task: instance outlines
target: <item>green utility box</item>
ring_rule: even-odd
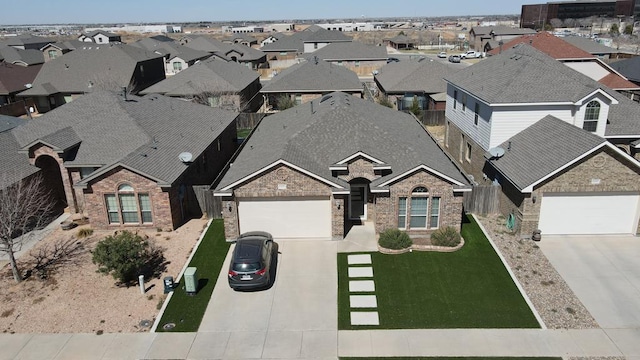
[[[184,273],[184,278],[185,290],[188,295],[196,295],[198,288],[197,267],[188,267]]]

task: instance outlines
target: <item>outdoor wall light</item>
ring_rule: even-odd
[[[335,202],[337,209],[341,209],[340,208],[341,205],[339,200],[336,200]]]
[[[232,206],[231,202],[228,202],[227,204],[227,208],[230,213],[232,210]]]
[[[532,197],[532,202],[535,203],[536,203],[537,199],[537,198],[536,194],[533,194]]]

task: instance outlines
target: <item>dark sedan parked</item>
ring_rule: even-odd
[[[272,235],[268,233],[255,231],[242,234],[235,241],[236,244],[233,252],[228,275],[229,286],[234,290],[267,288],[270,284],[271,276],[270,272],[273,258],[274,246]]]

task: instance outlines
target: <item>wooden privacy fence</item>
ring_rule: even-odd
[[[472,191],[464,193],[463,202],[465,212],[481,215],[495,214],[499,212],[499,199],[501,191],[501,187],[498,185],[478,185],[473,187]]]
[[[196,198],[200,206],[202,213],[206,215],[209,219],[222,219],[222,201],[220,197],[214,197],[213,192],[208,185],[204,185],[196,186],[194,184],[193,188]]]
[[[21,100],[13,103],[7,104],[0,106],[0,115],[4,115],[18,117],[24,115],[28,113],[30,107],[35,108],[35,103],[33,99],[29,98],[30,99]]]
[[[237,117],[236,124],[237,129],[252,129],[267,115],[264,113],[242,113]]]
[[[445,124],[445,110],[423,110],[421,115],[419,118],[423,125],[428,126],[436,126]]]

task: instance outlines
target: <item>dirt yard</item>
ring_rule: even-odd
[[[0,274],[0,331],[7,333],[97,333],[148,332],[164,299],[162,278],[172,276],[176,279],[206,225],[206,219],[192,220],[175,231],[167,232],[153,230],[139,231],[139,234],[148,236],[150,241],[162,249],[167,262],[165,271],[158,277],[147,281],[145,285],[147,291],[142,295],[139,286],[119,287],[111,275],[96,273],[97,265],[92,264],[90,252],[98,241],[113,233],[113,231],[95,231],[87,238],[78,238],[78,231],[88,225],[65,231],[58,228],[17,261],[24,273],[33,268],[34,255],[44,252],[50,253],[56,245],[64,244],[69,249],[73,249],[60,265],[42,281],[35,270],[26,280],[19,284],[14,281],[8,264],[2,267]]]

